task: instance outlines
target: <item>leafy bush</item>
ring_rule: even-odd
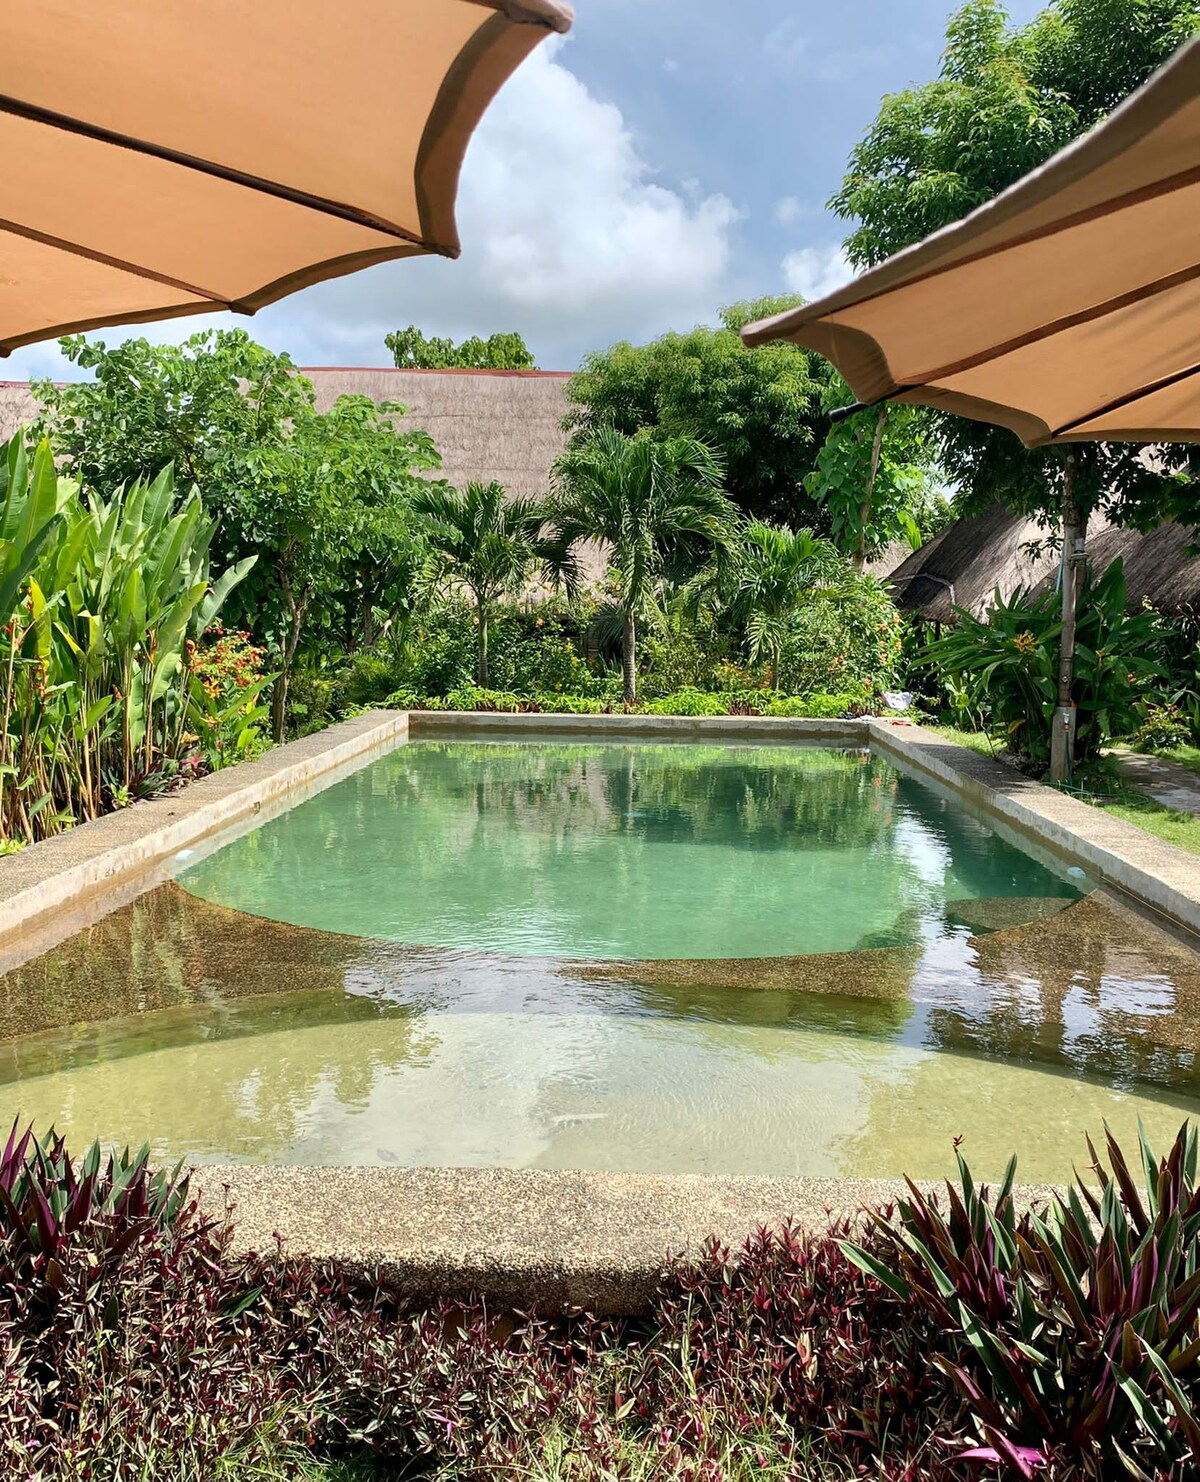
[[[647,702],[643,708],[646,713],[652,715],[694,717],[725,716],[728,712],[722,697],[691,687],[684,687],[658,699]]]
[[[862,688],[874,694],[896,687],[901,651],[902,621],[883,585],[868,576],[849,578],[834,591],[815,590],[811,599],[795,610],[780,660],[780,690],[789,694],[820,694]]]
[[[811,1235],[791,1226],[754,1232],[738,1250],[716,1243],[666,1265],[649,1313],[639,1321],[499,1316],[480,1301],[411,1307],[381,1273],[270,1252],[234,1258],[227,1222],[203,1216],[178,1172],[152,1172],[145,1154],[72,1158],[59,1140],[12,1134],[0,1158],[0,1473],[52,1482],[308,1477],[313,1464],[373,1456],[414,1473],[445,1467],[465,1479],[547,1475],[547,1460],[580,1482],[640,1475],[711,1481],[735,1474],[775,1478],[869,1476],[880,1482],[950,1482],[971,1458],[1013,1474],[1061,1482],[1129,1476],[1183,1482],[1200,1458],[1200,1216],[1196,1128],[1186,1127],[1161,1163],[1143,1141],[1137,1177],[1110,1137],[1098,1195],[1077,1181],[1046,1210],[1017,1213],[1010,1173],[994,1197],[975,1186],[964,1163],[945,1210],[913,1187],[897,1208]]]
[[[397,666],[393,657],[372,651],[355,655],[346,672],[342,683],[347,700],[352,704],[366,706],[383,702],[397,686]]]
[[[605,695],[574,695],[536,691],[530,694],[481,689],[472,685],[460,686],[445,696],[422,696],[407,688],[394,691],[385,702],[394,708],[411,710],[565,714],[642,713],[651,715],[705,717],[764,715],[785,718],[838,718],[874,714],[872,697],[862,690],[833,695],[787,696],[767,690],[738,691],[715,694],[688,687],[643,705],[625,706],[619,697],[619,683]]]
[[[1164,704],[1150,704],[1147,709],[1142,723],[1129,739],[1134,749],[1148,752],[1169,750],[1191,743],[1192,727],[1182,711],[1177,706]]]
[[[124,1482],[128,1478],[211,1478],[224,1460],[243,1457],[266,1441],[272,1448],[304,1438],[309,1402],[294,1391],[285,1396],[283,1371],[261,1358],[246,1328],[242,1310],[257,1296],[227,1257],[227,1229],[198,1213],[184,1176],[150,1170],[146,1151],[103,1157],[97,1145],[76,1162],[56,1137],[43,1142],[14,1130],[0,1158],[0,1475],[50,1482]]]
[[[260,696],[273,677],[263,672],[264,648],[254,645],[247,631],[227,632],[219,622],[207,631],[199,644],[188,639],[185,652],[191,669],[190,690],[190,720],[210,771],[258,755],[271,745],[264,725],[271,713],[268,705],[260,703]]]
[[[50,446],[44,442],[29,461],[19,436],[0,448],[0,788],[0,837],[34,842],[157,789],[195,763],[193,731],[214,729],[207,688],[193,686],[189,661],[228,596],[255,562],[250,557],[212,581],[208,557],[217,526],[205,516],[197,494],[177,492],[170,468],[151,482],[138,481],[118,490],[107,503],[82,497],[76,484],[58,478]]]
[[[1049,758],[1052,721],[1057,701],[1057,668],[1061,627],[1058,596],[1052,591],[1034,600],[1020,589],[1005,601],[998,594],[984,621],[960,610],[954,630],[928,647],[929,658],[961,688],[962,703],[981,715],[986,728],[1002,730],[1011,750],[1042,764]],[[1123,564],[1118,558],[1098,579],[1088,578],[1079,594],[1074,692],[1077,706],[1076,761],[1095,756],[1108,737],[1126,735],[1137,728],[1162,676],[1156,656],[1160,639],[1158,619],[1151,610],[1128,615]]]
[[[981,1446],[965,1454],[1001,1462],[1026,1478],[1051,1458],[1081,1469],[1085,1477],[1109,1477],[1118,1462],[1135,1478],[1200,1466],[1200,1195],[1196,1182],[1197,1128],[1186,1122],[1167,1156],[1158,1162],[1142,1134],[1136,1178],[1110,1133],[1107,1139],[1108,1173],[1088,1140],[1101,1197],[1078,1179],[1043,1213],[1017,1213],[1012,1191],[1016,1159],[995,1195],[977,1187],[960,1156],[960,1188],[948,1187],[948,1213],[912,1185],[894,1220],[876,1215],[873,1238],[865,1247],[844,1242],[845,1252],[906,1302],[913,1302],[951,1342],[952,1352],[935,1354],[932,1360],[957,1387],[979,1426]]]

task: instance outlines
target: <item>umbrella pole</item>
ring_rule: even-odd
[[[1072,698],[1076,640],[1078,579],[1085,556],[1086,525],[1076,495],[1078,456],[1074,446],[1067,446],[1065,459],[1063,493],[1061,577],[1062,617],[1058,677],[1057,705],[1054,715],[1051,740],[1050,780],[1057,783],[1070,782],[1076,729],[1076,709]]]

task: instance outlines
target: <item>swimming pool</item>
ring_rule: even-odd
[[[1161,1142],[1200,1103],[1195,1046],[1200,960],[1192,949],[1107,899],[1081,873],[1003,839],[956,801],[860,748],[485,738],[413,740],[242,836],[176,860],[171,881],[0,980],[0,1110],[88,1138],[151,1143],[160,1154],[210,1161],[491,1165],[626,1171],[933,1176],[948,1169],[957,1136],[981,1173],[994,1173],[1015,1149],[1026,1180],[1061,1178],[1105,1119],[1127,1134],[1139,1115]]]

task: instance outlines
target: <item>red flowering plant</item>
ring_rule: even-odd
[[[215,770],[257,754],[269,744],[262,724],[269,716],[269,707],[259,699],[274,676],[262,672],[266,649],[254,644],[249,631],[229,630],[219,623],[207,629],[199,643],[188,640],[185,657],[189,668],[189,727],[199,745],[199,754],[208,770]]]

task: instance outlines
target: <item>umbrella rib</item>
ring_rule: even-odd
[[[971,355],[928,372],[918,381],[904,383],[900,390],[916,390],[970,370],[1008,354],[1143,301],[1156,295],[1184,285],[1200,276],[1200,262],[1092,306],[1052,321]]]
[[[1134,391],[1113,400],[1055,429],[1051,435],[1056,438],[1067,435],[1079,429],[1095,419],[1121,409],[1158,392],[1200,374],[1200,361],[1188,367],[1145,384]]]
[[[0,218],[0,232],[18,236],[116,269],[129,274],[206,299],[223,308],[241,311],[238,302],[225,295],[175,278],[152,269],[80,244],[48,234],[12,221]]]
[[[1200,183],[1200,164],[1171,176],[1152,182],[1069,215],[946,262],[936,262],[924,269],[853,298],[817,317],[816,322],[837,322],[836,315],[929,281],[997,255],[1061,234],[1099,219],[1179,191]],[[809,306],[792,312],[799,318]],[[870,269],[867,276],[878,269]],[[972,220],[968,215],[963,222]]]
[[[406,241],[436,254],[456,256],[454,249],[426,241],[418,234],[366,211],[281,183],[126,134],[5,95],[0,94],[0,114],[5,114],[128,150],[200,173]]]

